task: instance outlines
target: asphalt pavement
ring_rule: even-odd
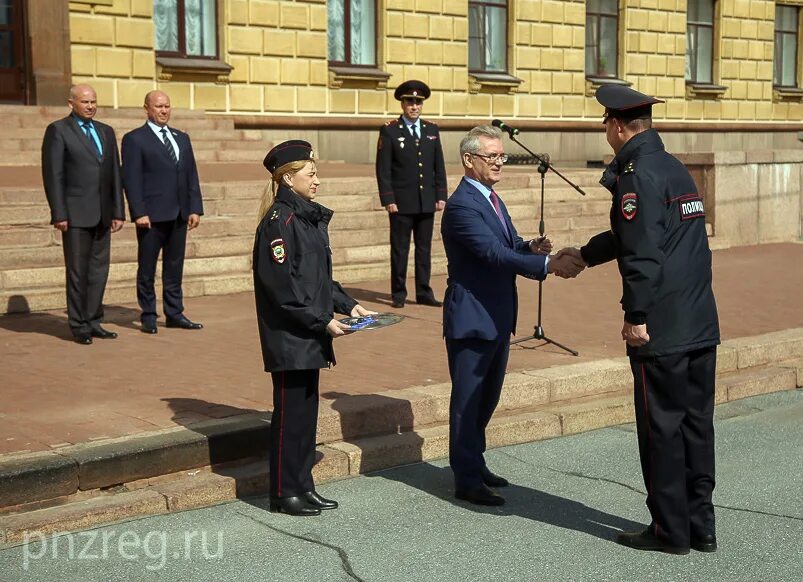
[[[341,509],[313,518],[296,518],[268,513],[266,498],[249,499],[198,510],[137,520],[52,538],[31,534],[29,543],[0,550],[0,579],[4,582],[45,581],[272,581],[281,582],[358,581],[369,582],[578,581],[803,581],[803,390],[755,397],[717,407],[717,485],[714,498],[717,509],[719,552],[681,556],[640,552],[619,546],[612,541],[618,531],[640,529],[649,522],[632,424],[573,436],[491,450],[487,456],[490,468],[511,480],[512,486],[500,490],[509,501],[501,508],[478,508],[454,501],[451,475],[445,461],[412,465],[321,486],[320,493],[341,502]]]

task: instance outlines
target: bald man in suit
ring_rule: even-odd
[[[61,232],[66,270],[66,290],[69,327],[76,342],[83,345],[92,345],[93,338],[114,339],[118,335],[102,328],[103,308],[102,303],[109,272],[111,233],[121,230],[125,219],[118,149],[114,129],[94,119],[97,109],[96,91],[90,85],[76,85],[71,87],[68,102],[71,112],[68,116],[52,123],[47,127],[42,146],[42,171],[45,190],[51,213],[51,223]]]

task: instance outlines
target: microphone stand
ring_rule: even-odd
[[[512,131],[508,130],[510,139],[539,161],[537,170],[540,175],[540,209],[539,234],[542,238],[545,232],[544,211],[545,189],[545,175],[547,171],[551,170],[582,195],[587,195],[581,188],[563,175],[550,164],[549,159],[533,152],[526,146],[516,139]],[[543,280],[539,280],[538,285],[538,300],[537,321],[532,335],[510,341],[510,346],[535,339],[543,341],[547,344],[551,344],[575,356],[579,356],[579,352],[564,345],[552,339],[545,335],[542,324],[542,314]]]

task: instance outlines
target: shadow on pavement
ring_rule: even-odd
[[[31,313],[27,298],[23,295],[15,295],[9,298],[6,310],[8,314],[0,316],[0,328],[16,333],[36,333],[49,336],[68,341],[72,341],[73,337],[68,324],[66,313],[62,316],[46,312]],[[139,320],[139,310],[121,306],[104,306],[104,315],[103,322],[127,328],[138,329],[134,322]]]
[[[504,516],[516,516],[558,527],[585,533],[604,540],[613,541],[617,533],[624,531],[639,531],[645,529],[645,525],[593,508],[576,501],[527,487],[513,484],[497,490],[506,498],[506,505],[499,507],[487,507],[469,504],[455,499],[451,469],[437,467],[428,463],[422,463],[416,465],[392,469],[372,474],[371,477],[379,477],[399,482],[427,493],[463,509],[484,514]]]
[[[344,287],[345,291],[353,298],[359,302],[372,302],[387,305],[391,305],[392,299],[390,293],[351,287]]]
[[[262,410],[238,407],[192,398],[161,398],[173,411],[172,421],[204,437],[208,447],[208,463],[212,473],[234,479],[236,497],[241,499],[268,493],[269,463],[270,413]]]

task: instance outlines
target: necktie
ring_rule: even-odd
[[[97,142],[96,142],[91,133],[91,127],[89,122],[86,121],[82,124],[85,134],[95,150],[99,159],[102,156],[101,152]]]
[[[497,194],[492,190],[490,194],[490,199],[495,211],[498,218],[499,219],[506,234],[509,234],[506,222],[501,211]]]
[[[167,130],[162,127],[161,132],[164,145],[170,158],[176,165],[178,162],[175,150],[171,142],[167,136]]]
[[[415,124],[411,126],[411,128],[413,136],[416,140],[419,140],[419,136],[417,128],[417,124],[416,126]]]

